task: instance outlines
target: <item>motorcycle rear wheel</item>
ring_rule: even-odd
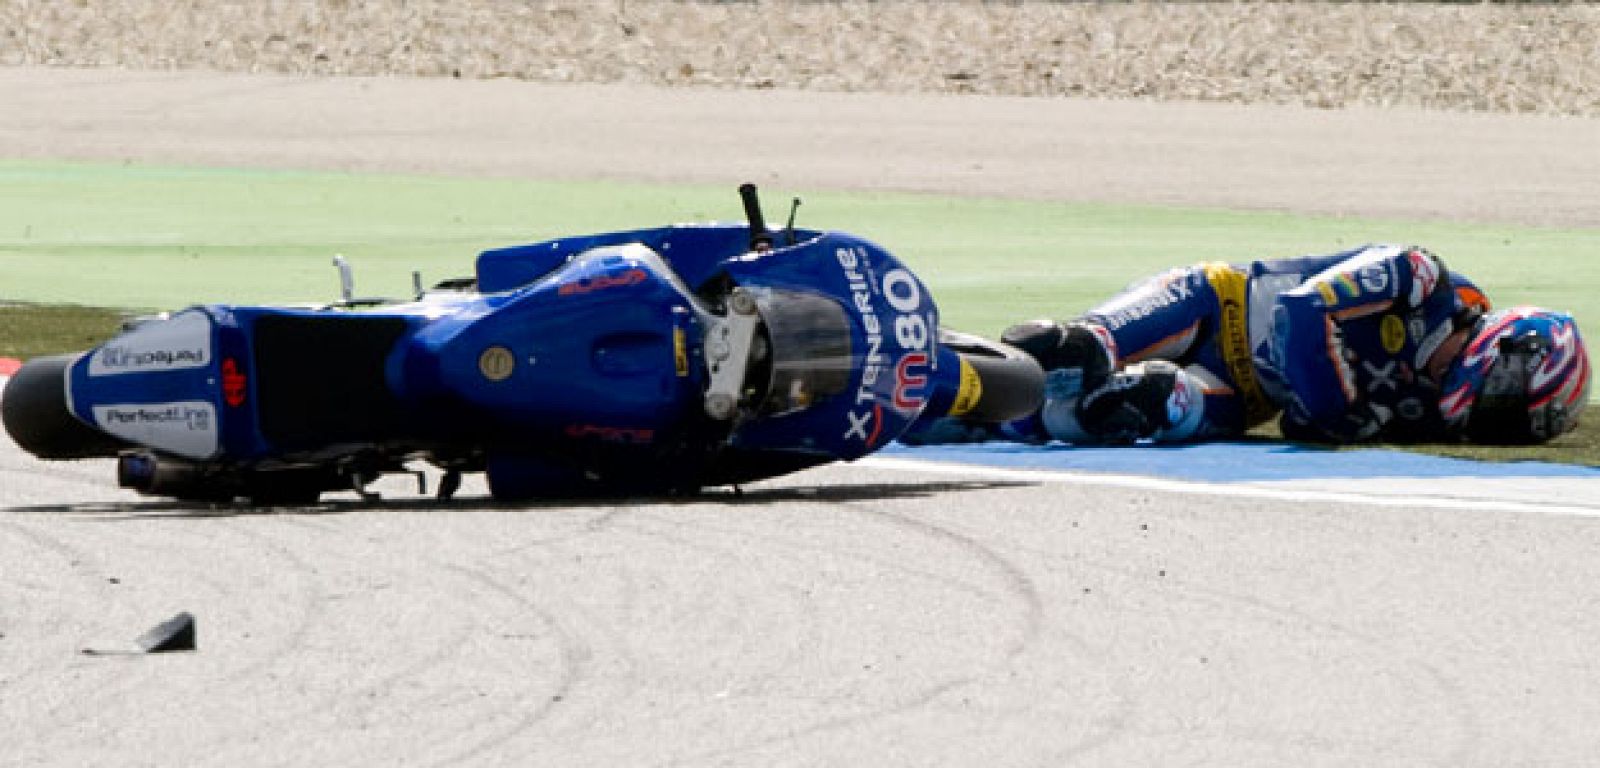
[[[964,361],[974,369],[981,384],[981,395],[971,410],[961,416],[965,421],[997,423],[1025,417],[1033,413],[1042,405],[1045,377],[1043,370],[1031,356],[1011,346],[973,335],[941,329],[940,344],[958,352]]]
[[[70,412],[67,405],[66,376],[69,368],[79,355],[71,353],[31,359],[9,380],[0,396],[0,417],[6,431],[20,447],[39,458],[57,460],[115,457],[127,444],[82,422]]]

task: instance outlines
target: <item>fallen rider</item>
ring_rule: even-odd
[[[1422,248],[1373,245],[1334,254],[1236,265],[1215,263],[1179,268],[1145,279],[1070,322],[1036,320],[1012,326],[1001,339],[1035,357],[1047,372],[1045,403],[1034,416],[997,427],[977,427],[946,417],[901,438],[910,444],[1003,439],[1126,445],[1140,439],[1173,442],[1236,438],[1276,415],[1288,439],[1344,443],[1378,439],[1395,442],[1456,441],[1502,444],[1543,442],[1574,429],[1589,397],[1590,364],[1575,322],[1568,313],[1526,306],[1494,311],[1478,287]]]

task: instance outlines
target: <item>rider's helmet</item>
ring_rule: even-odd
[[[1574,319],[1568,314],[1526,305],[1489,313],[1478,320],[1462,350],[1445,375],[1439,407],[1446,424],[1476,443],[1531,443],[1546,441],[1574,428],[1590,394],[1590,363]]]

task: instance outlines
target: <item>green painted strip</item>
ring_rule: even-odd
[[[480,249],[564,235],[681,221],[738,218],[741,214],[733,188],[606,182],[573,182],[0,160],[0,299],[162,309],[197,302],[282,302],[326,300],[335,294],[334,253],[352,260],[362,294],[404,295],[414,268],[431,280],[470,273],[473,255]],[[1366,242],[1396,241],[1426,245],[1487,288],[1497,304],[1530,303],[1573,309],[1586,327],[1599,327],[1600,231],[1207,210],[765,188],[769,219],[782,219],[790,193],[805,197],[799,218],[805,225],[853,231],[884,244],[906,259],[933,287],[949,325],[991,334],[1020,318],[1071,315],[1136,278],[1173,265],[1209,260],[1244,260],[1330,251]]]

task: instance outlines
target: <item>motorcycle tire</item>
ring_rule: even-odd
[[[981,387],[981,395],[973,408],[961,417],[967,421],[999,423],[1029,416],[1040,408],[1043,402],[1045,373],[1034,358],[1014,347],[973,335],[942,329],[939,343],[958,352],[977,374]]]
[[[0,417],[6,431],[21,448],[39,458],[57,460],[115,457],[127,444],[87,425],[75,417],[67,408],[65,375],[79,354],[71,353],[30,359],[11,378],[0,395]]]

